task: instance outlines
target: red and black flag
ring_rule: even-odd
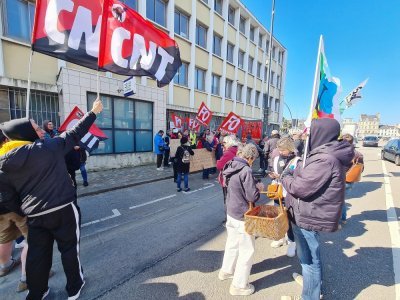
[[[80,146],[82,147],[90,153],[92,151],[98,148],[99,142],[107,139],[107,137],[102,130],[100,130],[94,123],[90,128],[88,133],[82,138],[80,142]],[[59,131],[62,132],[72,128],[83,116],[84,114],[76,105],[74,108],[59,128]]]

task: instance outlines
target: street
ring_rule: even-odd
[[[222,222],[224,218],[222,191],[214,175],[211,180],[203,181],[200,173],[189,176],[190,193],[178,192],[171,179],[156,182],[79,198],[82,215],[81,248],[81,260],[86,280],[80,299],[233,299],[229,294],[229,280],[221,282],[217,276],[222,260],[226,236]],[[321,234],[323,265],[323,289],[324,299],[400,299],[400,242],[399,238],[400,194],[400,168],[394,164],[380,159],[380,148],[357,148],[364,154],[365,166],[362,181],[354,185],[348,200],[348,222],[337,233]],[[250,282],[255,285],[256,291],[250,299],[279,299],[283,295],[301,295],[301,287],[292,280],[291,273],[302,271],[297,259],[285,256],[286,246],[276,249],[271,248],[269,240],[258,238]],[[51,299],[66,299],[65,279],[58,251],[55,244],[53,266],[55,274],[49,281]],[[21,272],[17,269],[9,275],[0,279],[0,299],[24,299],[26,293],[18,294],[14,292]],[[396,209],[388,210],[393,204]],[[267,202],[264,196],[262,202]]]

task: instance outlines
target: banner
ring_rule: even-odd
[[[89,153],[98,148],[99,142],[107,139],[107,137],[102,130],[100,130],[94,123],[90,128],[88,133],[82,138],[79,145],[89,152]],[[85,115],[76,105],[63,123],[62,123],[58,130],[58,131],[62,132],[70,129]]]
[[[35,21],[32,36],[32,50],[70,62],[97,70],[98,68],[98,62],[102,9],[103,1],[71,0],[66,1],[48,0],[36,0]]]
[[[319,45],[316,68],[311,105],[310,108],[310,112],[307,120],[305,124],[308,128],[311,124],[311,120],[317,118],[334,118],[340,121],[340,117],[338,95],[340,92],[340,79],[331,76],[326,56],[324,50],[324,44],[322,35],[321,34]]]
[[[85,0],[37,0],[36,5],[35,22],[32,37],[32,50],[93,69],[113,72],[121,75],[136,76],[148,76],[156,80],[159,87],[166,85],[172,80],[181,64],[180,53],[177,43],[164,32],[156,28],[151,22],[144,19],[134,10],[116,0],[89,1]]]
[[[228,116],[223,121],[218,129],[218,131],[225,132],[233,134],[236,134],[241,126],[243,121],[242,120],[239,116],[232,112],[230,112]]]
[[[206,106],[204,102],[203,101],[199,108],[196,118],[197,121],[206,126],[209,124],[212,118],[212,113],[210,109]]]
[[[357,102],[362,98],[361,91],[362,87],[363,89],[364,87],[368,81],[368,78],[362,82],[354,89],[349,93],[341,103],[341,105],[340,110],[342,114],[344,110],[349,108]]]
[[[172,120],[174,124],[174,127],[179,129],[183,128],[183,124],[184,122],[182,118],[173,114],[172,115]]]
[[[196,131],[199,131],[201,125],[196,119],[188,118],[187,117],[188,127],[188,128]]]
[[[242,126],[242,140],[245,140],[248,135],[251,135],[252,139],[256,141],[259,141],[262,137],[262,121],[257,120],[257,121],[244,120]]]

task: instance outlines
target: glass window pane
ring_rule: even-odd
[[[188,17],[185,17],[187,16],[181,14],[180,23],[180,33],[183,37],[188,38]]]
[[[108,138],[108,139],[99,142],[99,145],[97,149],[92,152],[94,154],[99,154],[112,153],[113,151],[113,135],[112,130],[108,130],[102,129],[102,130],[104,133]]]
[[[98,115],[96,120],[95,123],[98,127],[103,128],[112,128],[112,111],[111,98],[107,96],[102,95],[103,110],[101,114]],[[93,103],[97,97],[96,94],[88,94],[88,107],[91,108],[93,104]]]
[[[135,134],[136,147],[135,151],[139,152],[152,151],[153,149],[152,131],[136,131]]]
[[[7,35],[13,37],[21,39],[26,41],[30,41],[30,35],[31,31],[29,15],[27,2],[21,1],[11,0],[7,0],[6,4],[7,12]]]
[[[115,130],[115,151],[116,153],[127,152],[133,152],[134,148],[134,138],[133,131],[128,130],[124,131],[117,130],[116,132]]]
[[[138,129],[145,129],[152,130],[153,116],[153,110],[152,103],[142,102],[136,102],[135,105],[135,128]]]
[[[161,0],[155,0],[155,14],[156,14],[155,18],[155,22],[163,26],[166,26],[165,17],[166,8],[166,4]]]
[[[155,6],[154,8],[155,3],[154,0],[147,0],[146,3],[146,17],[149,19],[154,21],[155,20],[155,16],[154,11],[155,13]]]
[[[114,102],[114,127],[116,128],[133,129],[133,115],[134,105],[133,101],[119,99],[115,99]]]
[[[176,34],[180,34],[180,30],[179,21],[180,16],[179,12],[175,11],[174,18],[174,30]]]

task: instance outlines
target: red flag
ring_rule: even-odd
[[[182,118],[173,114],[172,115],[172,119],[174,123],[175,128],[179,128],[179,129],[183,127],[183,124],[184,122]]]
[[[98,147],[99,141],[107,139],[107,137],[102,130],[100,130],[94,123],[90,128],[88,133],[81,139],[81,146],[85,146],[83,147],[90,152],[94,150]],[[76,105],[63,123],[62,123],[58,130],[58,131],[62,132],[71,129],[83,116],[84,114]]]
[[[242,130],[242,137],[243,141],[247,136],[247,135],[251,135],[252,137],[252,139],[256,140],[256,141],[261,139],[262,127],[262,121],[256,120],[258,121],[253,121],[245,120],[247,121],[243,121]]]
[[[158,86],[163,86],[167,84],[172,80],[181,64],[180,53],[177,43],[166,33],[156,28],[151,22],[146,20],[134,10],[130,8],[126,5],[116,0],[104,0],[104,6],[102,20],[102,30],[100,40],[99,67],[108,71],[123,75],[144,76],[149,76],[157,80]]]
[[[198,131],[201,125],[196,119],[188,118],[187,119],[189,129],[194,129],[192,130]]]
[[[209,124],[212,118],[212,113],[210,109],[206,106],[204,102],[203,101],[199,108],[196,118],[197,121],[206,126]]]
[[[224,131],[232,134],[236,134],[242,124],[242,120],[239,116],[232,112],[230,112],[230,113],[224,120],[221,124],[218,130],[220,131]]]

